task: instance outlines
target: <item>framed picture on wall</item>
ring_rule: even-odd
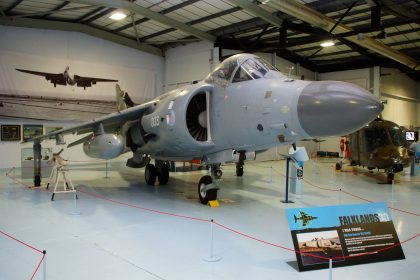
[[[43,125],[23,125],[23,140],[27,140],[36,136],[39,136],[43,134]]]
[[[1,141],[20,141],[21,139],[21,126],[19,125],[1,125]]]

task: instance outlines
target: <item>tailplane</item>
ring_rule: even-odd
[[[122,90],[118,84],[116,84],[116,91],[117,109],[119,111],[121,111],[134,106],[135,105],[131,98],[129,97],[128,93]]]

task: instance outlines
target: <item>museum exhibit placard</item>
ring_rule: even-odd
[[[299,270],[304,271],[326,268],[329,266],[329,259],[333,258],[333,267],[385,261],[405,259],[405,257],[396,232],[389,212],[386,203],[367,203],[365,204],[343,205],[306,208],[292,208],[286,210],[297,259]]]
[[[1,141],[20,141],[21,139],[21,126],[19,125],[1,125]]]

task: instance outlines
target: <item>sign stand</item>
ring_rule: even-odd
[[[332,258],[330,258],[329,261],[329,280],[332,280]]]
[[[108,160],[106,160],[106,172],[105,177],[106,179],[110,178],[108,175]]]
[[[287,156],[286,161],[286,185],[285,196],[285,200],[283,200],[280,202],[287,203],[294,203],[294,202],[288,199],[289,185],[289,167],[291,159],[291,157]]]

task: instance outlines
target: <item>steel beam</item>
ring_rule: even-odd
[[[186,24],[165,16],[159,13],[155,12],[131,2],[119,0],[70,0],[73,2],[83,4],[93,5],[110,7],[118,9],[124,9],[141,15],[148,18],[159,22],[174,28],[181,30],[203,40],[213,42],[215,41],[216,37],[210,34],[189,26]]]
[[[328,17],[321,13],[295,1],[269,1],[270,6],[306,22],[314,26],[325,30],[329,30],[336,24],[335,20]],[[398,62],[411,68],[415,69],[419,67],[418,61],[402,53],[387,46],[386,45],[367,36],[363,37],[363,38],[356,35],[346,39],[364,48],[366,48]],[[335,29],[334,33],[337,34],[354,31],[352,29],[342,24],[338,24]]]
[[[237,6],[238,6],[247,11],[255,16],[260,18],[273,25],[277,27],[281,27],[283,20],[280,18],[270,13],[256,5],[247,0],[228,0],[228,1]]]

